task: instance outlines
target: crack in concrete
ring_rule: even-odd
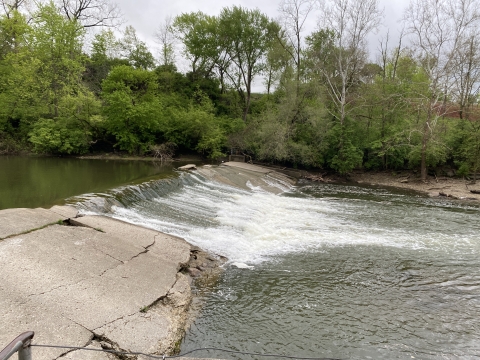
[[[24,235],[31,233],[35,231],[42,230],[46,228],[54,225],[58,225],[59,221],[63,221],[62,222],[65,220],[60,219],[56,222],[49,223],[39,227],[24,231],[16,234],[12,234],[2,238],[0,236],[0,242],[5,240],[19,236]]]
[[[52,292],[59,289],[77,285],[86,280],[88,280],[95,277],[96,276],[92,276],[92,277],[86,279],[82,279],[76,282],[65,284],[63,284],[45,291],[40,293],[36,293],[28,295],[27,297],[31,297],[44,295]]]
[[[77,349],[70,349],[60,355],[59,357],[55,358],[55,360],[60,359],[64,357],[70,353],[74,352],[75,351],[80,351]],[[91,336],[87,342],[84,346],[78,346],[81,347],[85,347],[85,348],[92,344],[92,343],[94,339],[94,335],[91,331]],[[76,324],[80,326],[82,325],[78,324]]]
[[[132,257],[129,261],[130,261],[144,254],[148,253],[150,248],[155,245],[156,241],[155,237],[159,235],[155,235],[152,243],[143,248],[145,249],[145,250]]]
[[[125,261],[121,261],[117,259],[115,259],[121,262],[121,263],[114,267],[106,269],[99,275],[101,277],[105,275],[108,271],[117,269],[119,267],[126,264],[127,262],[131,261],[136,258],[140,257],[140,256],[149,252],[149,248],[153,246],[155,243],[155,239],[151,244],[146,247],[144,247],[145,250],[140,252],[133,256],[129,259]]]
[[[104,324],[98,327],[93,330],[90,330],[97,336],[103,336],[96,333],[96,331],[100,329],[105,326],[112,324],[117,321],[122,320],[127,317],[133,316],[134,315],[138,313],[140,311],[136,311],[135,313],[123,315],[118,318]]]

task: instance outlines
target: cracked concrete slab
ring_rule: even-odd
[[[135,258],[128,262],[106,271],[105,273],[95,277],[91,277],[77,283],[34,296],[34,302],[54,304],[58,311],[68,318],[89,329],[95,329],[118,319],[138,312],[143,308],[151,304],[161,297],[165,296],[174,284],[177,272],[176,264],[164,260],[160,261],[157,257],[147,253],[139,257]]]
[[[170,294],[172,299],[182,293],[191,294],[177,283],[179,277],[178,270],[189,260],[191,247],[185,240],[104,217],[84,217],[78,219],[84,227],[53,225],[0,241],[0,293],[0,347],[5,346],[19,334],[29,330],[35,331],[34,343],[75,346],[83,346],[89,344],[95,330],[104,327],[120,349],[137,348],[132,339],[138,339],[144,350],[156,347],[164,334],[159,328],[165,324],[170,324],[174,321],[169,317],[179,315],[175,312],[153,311],[143,314],[140,310],[153,305]],[[34,348],[34,359],[54,359],[66,352],[65,350]],[[184,312],[190,300],[186,299],[183,303],[178,299],[179,309]],[[30,216],[31,211],[9,212],[18,216]],[[73,352],[66,356],[74,360],[84,355]],[[90,355],[94,359],[106,360],[104,355]],[[127,326],[120,325],[128,319]]]
[[[20,208],[18,209],[6,209],[0,211],[0,240],[15,235],[20,234],[52,224],[67,219],[63,216],[42,208],[32,209]]]
[[[69,285],[100,274],[108,269],[118,266],[121,262],[95,248],[96,243],[100,242],[100,233],[91,229],[54,225],[37,231],[4,240],[0,244],[0,261],[2,265],[0,271],[2,281],[0,287],[7,293],[17,293],[27,298],[32,295],[46,292]]]
[[[160,314],[150,311],[146,313],[136,313],[118,320],[95,330],[95,334],[102,335],[118,344],[122,344],[122,348],[130,352],[156,353],[159,340],[168,336],[170,325],[170,319]]]
[[[40,304],[26,304],[22,303],[20,298],[11,298],[6,296],[2,289],[2,295],[0,298],[0,321],[2,325],[0,328],[0,349],[4,347],[12,341],[17,336],[25,331],[34,330],[35,334],[33,343],[37,344],[60,345],[67,344],[71,346],[83,346],[93,338],[93,334],[86,329],[63,317],[53,309],[46,309]],[[32,359],[56,359],[68,350],[61,349],[34,347],[32,350]]]
[[[155,236],[159,234],[159,232],[149,229],[141,227],[108,217],[102,216],[82,216],[71,221],[74,225],[90,227],[91,228],[97,229],[117,238],[122,239],[128,243],[138,245],[147,248],[153,244],[155,240]]]
[[[79,212],[78,211],[75,207],[66,205],[64,206],[60,206],[56,205],[49,209],[52,212],[62,216],[66,218],[73,218],[77,217]]]
[[[142,309],[140,312],[117,320],[111,323],[94,330],[96,337],[105,337],[117,344],[121,344],[126,351],[162,354],[169,352],[172,349],[175,342],[183,332],[182,319],[185,315],[182,310],[178,311],[176,309],[182,309],[187,306],[191,298],[191,291],[188,279],[185,275],[178,273],[176,283],[160,301],[147,308]],[[162,306],[167,304],[172,306]]]
[[[150,252],[158,255],[170,261],[178,262],[180,265],[189,262],[191,245],[183,239],[153,230],[126,223],[122,221],[103,216],[85,216],[71,220],[73,224],[90,227],[98,230],[117,238],[119,242],[123,243],[127,246],[130,244],[142,246]]]

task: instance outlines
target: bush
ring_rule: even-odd
[[[29,140],[33,145],[34,151],[40,153],[65,154],[83,154],[87,152],[89,148],[91,139],[91,134],[81,129],[75,127],[75,125],[64,119],[59,119],[55,120],[49,119],[41,119],[33,125],[33,129],[29,134]]]

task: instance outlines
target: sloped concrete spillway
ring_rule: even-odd
[[[0,211],[0,342],[1,349],[18,335],[27,330],[35,330],[34,344],[64,345],[78,347],[104,348],[135,352],[158,354],[172,353],[176,343],[183,335],[187,310],[191,300],[190,278],[180,271],[188,268],[192,250],[196,253],[200,252],[182,239],[113,219],[100,216],[77,217],[77,210],[70,206],[60,207],[56,206],[51,209],[11,209]],[[72,351],[68,353],[65,349],[34,348],[33,355],[34,360],[45,359],[107,359],[113,356],[98,352]],[[218,265],[213,262],[207,265],[213,268]],[[67,222],[76,226],[64,226]]]

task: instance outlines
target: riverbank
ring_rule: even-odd
[[[412,172],[402,172],[398,173],[388,172],[355,172],[349,175],[349,180],[361,184],[365,184],[377,186],[384,186],[410,190],[422,193],[432,197],[448,198],[458,200],[465,200],[480,201],[480,194],[471,193],[470,190],[480,190],[480,182],[473,184],[468,180],[451,177],[428,177],[426,182],[423,182],[418,175]]]
[[[163,355],[177,352],[179,343],[189,322],[189,309],[193,298],[192,287],[197,279],[206,279],[217,276],[220,265],[225,261],[190,245],[183,239],[102,216],[78,216],[77,210],[68,206],[55,206],[50,209],[9,209],[0,211],[0,276],[2,280],[0,302],[1,311],[0,348],[6,345],[22,332],[30,330],[35,331],[34,344],[60,345]],[[34,359],[81,359],[84,352],[53,348],[34,348]],[[95,359],[111,359],[111,355],[96,353]]]

